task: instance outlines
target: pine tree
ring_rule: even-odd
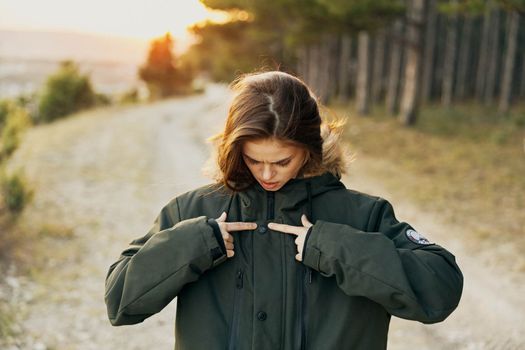
[[[191,73],[187,70],[185,70],[176,64],[173,48],[174,43],[171,36],[168,32],[164,37],[152,41],[149,51],[147,61],[139,70],[139,76],[147,85],[149,90],[151,99],[155,99],[164,98],[178,94],[184,93],[188,91],[192,80]]]

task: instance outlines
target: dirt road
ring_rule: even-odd
[[[24,316],[17,337],[3,347],[7,349],[154,349],[173,349],[174,303],[142,324],[126,327],[111,327],[107,319],[103,298],[105,272],[129,241],[144,234],[163,205],[177,194],[209,182],[199,173],[210,151],[203,140],[221,128],[226,112],[228,95],[223,86],[211,86],[204,95],[167,101],[151,105],[124,107],[91,112],[49,125],[35,128],[27,134],[11,165],[24,165],[26,173],[35,188],[36,195],[23,220],[28,229],[50,224],[73,228],[71,236],[53,239],[47,243],[52,257],[47,263],[44,271],[29,279],[12,276],[10,282],[20,303],[20,311]],[[512,349],[525,348],[525,315],[524,286],[516,281],[517,276],[505,274],[482,265],[475,257],[466,255],[460,227],[453,227],[434,216],[420,211],[405,199],[396,197],[367,175],[367,168],[386,165],[366,159],[359,159],[352,166],[352,176],[343,180],[349,187],[385,197],[393,202],[398,218],[410,222],[434,241],[445,245],[454,253],[465,274],[465,290],[461,306],[445,323],[428,326],[396,319],[392,321],[389,349]]]

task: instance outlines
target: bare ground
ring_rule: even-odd
[[[111,327],[107,318],[103,299],[105,275],[109,266],[132,239],[144,234],[163,205],[175,195],[210,181],[199,174],[210,150],[203,140],[220,129],[226,113],[228,94],[222,86],[211,86],[205,95],[172,100],[144,106],[122,107],[86,113],[51,125],[36,127],[26,135],[22,147],[16,152],[11,167],[23,165],[35,189],[35,197],[21,221],[26,230],[36,230],[44,225],[71,228],[71,235],[41,241],[49,259],[30,276],[19,276],[13,268],[0,290],[0,297],[9,296],[20,317],[14,335],[0,342],[1,349],[173,349],[174,303],[142,324],[124,327]],[[486,264],[483,254],[472,254],[462,228],[421,210],[407,200],[384,188],[379,180],[370,177],[370,170],[389,166],[387,161],[359,158],[351,167],[351,175],[343,180],[348,187],[385,197],[394,204],[398,218],[409,222],[433,241],[446,247],[454,253],[465,276],[464,294],[459,308],[443,324],[427,325],[393,318],[388,349],[525,349],[525,288],[523,274]]]

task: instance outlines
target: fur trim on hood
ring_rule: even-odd
[[[338,119],[331,122],[323,122],[321,126],[321,136],[323,140],[322,151],[323,160],[320,168],[311,171],[304,174],[303,177],[308,177],[320,175],[329,172],[339,178],[346,173],[350,162],[353,160],[353,157],[344,141],[341,140],[346,120]]]

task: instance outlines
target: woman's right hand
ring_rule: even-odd
[[[226,222],[227,215],[226,212],[223,212],[220,217],[216,219],[216,221],[220,229],[225,245],[226,249],[227,257],[230,258],[234,256],[234,238],[229,232],[235,231],[252,230],[257,229],[257,224],[250,222]]]

